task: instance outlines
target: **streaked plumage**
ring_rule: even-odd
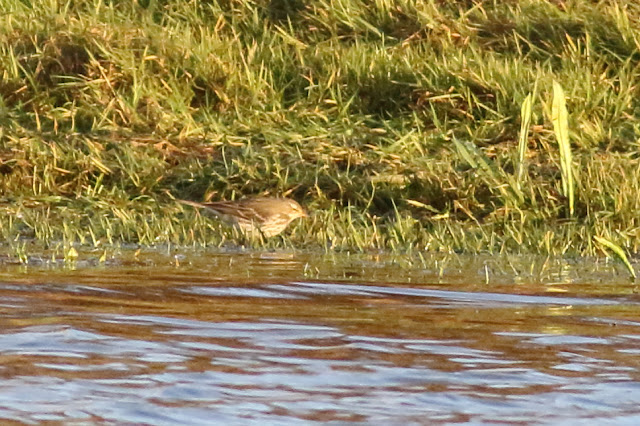
[[[266,237],[278,235],[296,218],[307,217],[306,212],[296,201],[284,198],[262,197],[257,197],[234,201],[223,201],[202,203],[185,200],[177,200],[184,204],[199,208],[204,208],[212,211],[223,220],[236,226],[246,233],[258,231]]]

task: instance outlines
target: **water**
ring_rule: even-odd
[[[6,259],[0,276],[0,420],[28,423],[59,422],[75,424],[382,424],[495,423],[558,424],[638,424],[640,420],[640,305],[637,290],[619,265],[537,260],[445,257],[409,261],[404,257],[219,253],[192,253],[176,257],[142,252],[129,262],[111,261],[103,265],[96,261],[58,266],[33,258],[30,266],[9,265]]]

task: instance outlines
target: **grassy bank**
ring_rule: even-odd
[[[640,244],[640,145],[640,7],[613,1],[544,1],[490,2],[323,0],[235,0],[41,1],[0,0],[0,239],[10,245],[34,238],[40,243],[218,245],[243,239],[236,232],[175,203],[174,198],[219,200],[261,194],[284,195],[297,199],[311,211],[311,218],[292,227],[285,237],[250,244],[307,248],[421,250],[592,255],[602,252],[594,237],[602,237],[636,253]],[[565,90],[575,202],[571,211],[552,114],[553,81]],[[533,99],[529,125],[521,129],[521,106],[530,93]],[[527,149],[518,154],[519,138]]]

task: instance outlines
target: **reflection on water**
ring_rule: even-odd
[[[265,254],[196,254],[175,259],[150,254],[130,264],[70,268],[6,266],[0,276],[0,373],[0,419],[27,422],[137,423],[144,424],[245,424],[249,423],[298,424],[305,422],[354,422],[380,424],[559,422],[580,423],[612,422],[633,424],[640,421],[640,307],[635,287],[613,266],[534,262],[515,263],[503,259],[443,258],[404,264],[402,258],[371,256],[334,256]]]

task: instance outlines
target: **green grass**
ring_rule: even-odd
[[[281,247],[360,251],[374,250],[601,255],[595,236],[637,254],[640,244],[640,138],[640,6],[615,2],[570,1],[470,2],[365,0],[220,0],[56,1],[0,0],[0,239],[25,257],[23,242],[34,240],[43,246],[83,244],[97,247],[132,243],[144,245]],[[177,204],[173,198],[228,199],[260,194],[285,195],[299,200],[312,213],[308,221],[298,223],[282,238],[254,242],[210,219]],[[566,113],[557,114],[560,100],[566,103]]]

